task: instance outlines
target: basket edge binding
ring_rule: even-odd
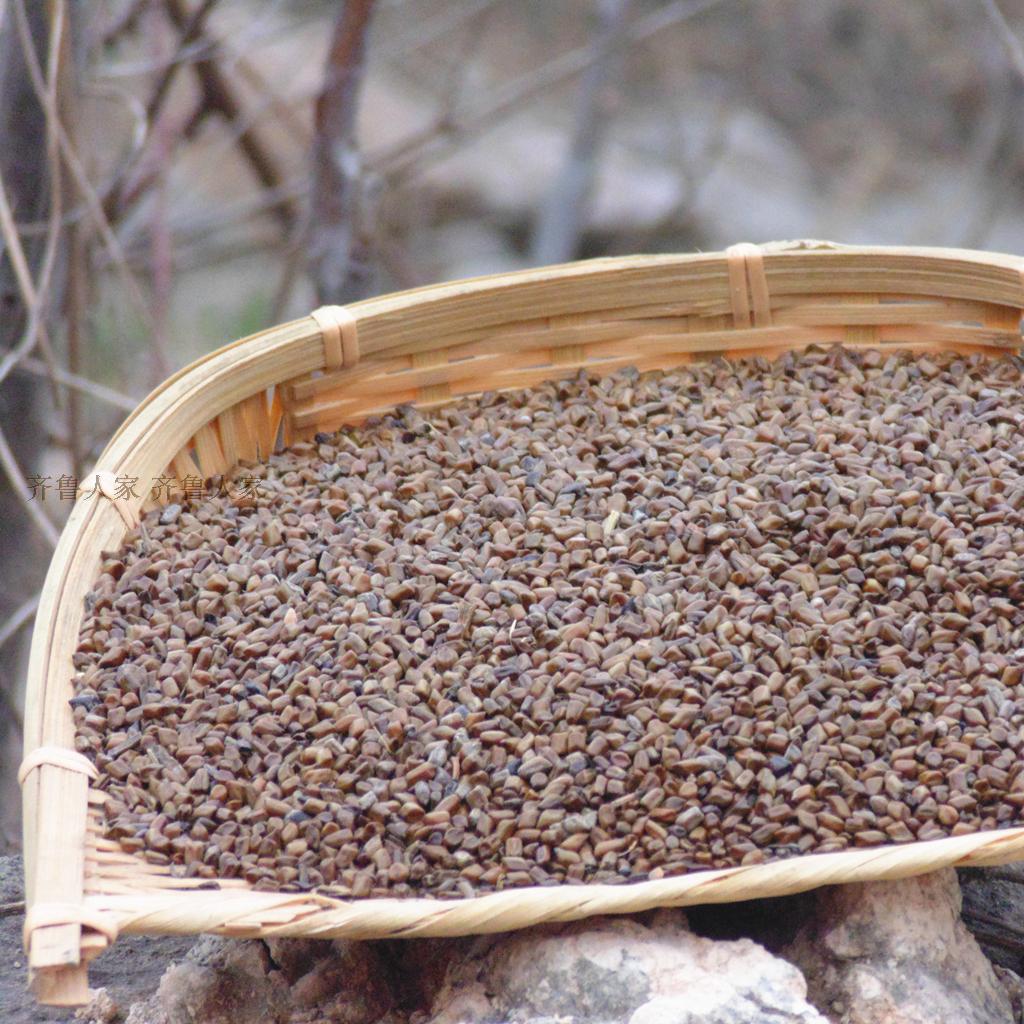
[[[853,878],[900,877],[955,863],[997,863],[1024,857],[1024,828],[910,844],[799,857],[790,860],[620,886],[519,889],[459,901],[375,900],[359,905],[325,897],[232,890],[228,906],[196,892],[161,889],[116,895],[85,891],[88,777],[75,752],[70,709],[71,663],[84,597],[94,578],[100,551],[115,548],[138,519],[143,504],[113,500],[110,483],[119,473],[158,474],[193,447],[206,458],[225,462],[244,448],[267,455],[279,416],[287,439],[297,431],[279,397],[268,407],[260,396],[291,381],[365,374],[391,358],[411,360],[411,372],[426,377],[444,365],[448,339],[497,335],[499,355],[536,350],[551,330],[587,337],[594,311],[705,305],[713,329],[693,338],[694,344],[722,351],[758,350],[765,330],[776,331],[771,300],[789,295],[908,294],[996,306],[990,322],[1002,338],[1020,345],[1019,319],[1024,303],[1024,260],[1008,255],[946,249],[835,246],[831,243],[800,242],[734,246],[722,254],[610,258],[432,286],[341,307],[330,307],[223,347],[176,373],[142,402],[116,433],[96,466],[96,489],[110,501],[77,501],[51,562],[35,623],[28,678],[23,794],[27,905],[26,940],[30,970],[40,1002],[76,1006],[87,998],[86,962],[111,942],[118,931],[214,930],[234,934],[463,934],[604,912],[627,912],[664,903],[682,905],[788,892]],[[551,364],[566,374],[585,364],[583,343],[557,347],[548,342]],[[428,404],[469,393],[434,383],[423,386],[412,398]],[[877,328],[845,329],[853,342],[871,343]],[[737,347],[747,330],[757,337]],[[556,375],[544,365],[535,373]]]

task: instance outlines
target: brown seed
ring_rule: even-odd
[[[348,896],[462,895],[507,886],[658,877],[791,855],[934,838],[1019,823],[1024,805],[1012,725],[1023,712],[1017,551],[1024,550],[1015,405],[1021,381],[1017,363],[954,355],[813,349],[775,362],[697,363],[670,374],[583,376],[417,412],[406,407],[355,428],[297,444],[254,469],[271,496],[239,509],[217,498],[152,513],[119,553],[104,558],[74,656],[76,747],[97,761],[110,838],[179,874],[244,878],[257,889],[325,887]]]

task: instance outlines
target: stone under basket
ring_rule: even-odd
[[[97,576],[102,551],[116,549],[139,518],[144,500],[118,497],[116,477],[210,477],[298,440],[409,402],[426,407],[479,391],[527,387],[547,379],[632,365],[646,371],[718,356],[775,355],[816,343],[1005,354],[1021,351],[1024,258],[951,249],[848,247],[818,241],[734,246],[725,253],[609,258],[432,286],[317,312],[228,345],[177,373],[145,399],[114,436],[97,464],[92,498],[77,501],[49,569],[35,625],[27,691],[26,758],[19,777],[23,788],[28,960],[37,995],[45,1003],[74,1006],[87,1000],[86,964],[122,933],[215,933],[239,937],[370,938],[457,935],[510,930],[547,921],[782,895],[833,883],[906,877],[951,865],[989,865],[1024,859],[1024,827],[824,854],[630,884],[519,888],[463,899],[338,899],[318,894],[252,891],[242,879],[225,879],[211,892],[209,879],[177,879],[102,836],[102,793],[92,789],[93,765],[74,750],[72,662],[87,592]]]

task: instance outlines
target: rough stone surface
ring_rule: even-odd
[[[990,960],[1020,975],[1024,975],[1024,937],[1021,930],[1024,919],[1024,864],[1013,864],[993,868],[965,869],[958,872],[963,897],[962,916]]]
[[[990,966],[960,919],[960,893],[953,872],[901,882],[838,887],[799,897],[698,910],[689,915],[704,935],[693,933],[683,912],[667,910],[626,918],[607,918],[474,939],[358,943],[278,939],[266,941],[124,937],[91,967],[92,1003],[79,1011],[37,1007],[26,988],[20,946],[21,864],[16,858],[0,859],[0,934],[9,969],[0,972],[0,1022],[14,1024],[79,1021],[83,1024],[544,1024],[935,1024],[1015,1024],[1024,1018],[1024,984],[1013,970]],[[978,908],[980,876],[973,872],[967,885]],[[741,923],[784,960],[742,935]],[[1003,884],[1014,869],[998,869],[988,882]],[[712,921],[720,923],[717,940],[706,936]]]
[[[634,1024],[743,1024],[825,1024],[825,1019],[807,1002],[805,981],[793,966],[774,957],[748,939],[721,943],[692,934],[681,911],[663,911],[645,918],[605,918],[478,940],[468,955],[454,963],[434,1005],[431,1024],[468,1024],[498,1021],[628,1022]]]
[[[242,1007],[247,1024],[298,1024],[309,1020],[346,1024],[503,1024],[606,1024],[827,1024],[806,1000],[806,987],[799,971],[749,940],[718,942],[691,934],[681,913],[666,911],[642,919],[612,918],[457,942],[366,943],[242,942],[202,939],[183,963],[168,969],[154,998],[131,1008],[126,1024],[234,1024]]]
[[[78,1010],[75,1015],[76,1020],[86,1022],[90,1024],[116,1024],[122,1017],[121,1007],[105,987],[91,990],[91,999],[88,1005]]]
[[[308,966],[304,962],[297,971],[283,965],[281,972],[290,988],[293,1009],[300,1011],[318,1011],[320,1015],[339,1024],[369,1024],[380,1019],[394,1007],[395,1000],[391,990],[389,974],[375,946],[366,943],[335,941],[323,945]],[[312,944],[293,941],[293,946],[308,947]],[[275,958],[278,963],[282,953],[278,947]]]
[[[323,1020],[343,1024],[374,1024],[385,1020],[394,1003],[387,971],[374,944],[338,941],[230,941],[208,936],[199,940],[184,961],[168,968],[154,997],[132,1008],[126,1024],[238,1024],[239,1010],[244,1008],[246,1024],[295,1024],[302,1021]]]
[[[1016,1024],[1024,1023],[1024,979],[1012,970],[995,963],[994,970],[1008,997],[1012,1012],[1012,1018]]]
[[[1015,1020],[1009,997],[980,948],[960,919],[960,893],[955,871],[946,870],[909,880],[828,887],[817,894],[815,911],[794,941],[780,952],[804,971],[812,1001],[841,1024],[1011,1024]]]

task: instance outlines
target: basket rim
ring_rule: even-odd
[[[495,294],[503,290],[556,281],[570,282],[580,277],[667,268],[681,270],[707,268],[720,274],[726,257],[725,250],[706,253],[639,255],[596,258],[472,277],[413,288],[351,303],[346,307],[360,324],[361,334],[378,320],[388,321],[418,306],[428,306],[446,300]],[[965,266],[998,268],[1024,275],[1024,256],[978,250],[921,246],[873,246],[849,245],[813,240],[799,240],[791,242],[771,242],[760,246],[769,269],[775,260],[793,259],[827,260],[833,257],[890,257],[908,263],[903,272],[914,270],[913,261],[948,261]],[[234,340],[189,362],[146,395],[116,429],[96,464],[104,467],[139,416],[151,402],[168,389],[205,367],[215,356],[241,350],[288,327],[295,327],[308,321],[308,316]],[[1009,296],[1024,287],[1019,280],[1010,280]],[[371,340],[368,354],[375,352]],[[954,292],[950,297],[967,297]]]
[[[55,900],[111,915],[125,931],[238,931],[238,921],[300,907],[294,920],[257,925],[255,934],[363,934],[376,914],[384,934],[464,934],[594,914],[783,894],[840,881],[903,877],[954,864],[1000,863],[1024,858],[1024,828],[999,829],[939,839],[820,854],[805,854],[773,862],[618,885],[591,884],[520,888],[454,900],[368,898],[351,903],[323,896],[233,890],[250,898],[245,906],[224,907],[219,925],[210,915],[209,904],[239,898],[223,889],[215,902],[195,891],[138,886],[120,894],[85,891],[88,789],[86,779],[65,765],[42,763],[23,780],[26,893],[29,908]],[[383,359],[414,344],[439,347],[447,330],[487,331],[524,317],[570,317],[589,310],[613,281],[638,302],[708,298],[727,304],[730,296],[729,254],[717,253],[610,257],[435,284],[362,301],[346,307],[357,323],[364,359]],[[171,448],[241,400],[324,367],[324,342],[318,322],[309,315],[235,341],[193,361],[154,389],[120,425],[95,465],[97,473],[160,472],[170,463]],[[1024,258],[1008,254],[934,247],[840,246],[820,241],[766,244],[758,249],[772,294],[908,293],[989,303],[1019,312],[1024,308]],[[127,526],[113,502],[77,501],[65,526],[48,570],[34,625],[26,693],[25,756],[46,745],[73,749],[74,731],[69,710],[71,659],[82,615],[82,597],[93,581],[100,552],[118,546]],[[69,915],[67,922],[45,920],[28,937],[46,932],[50,949],[39,956],[30,942],[29,964],[47,979],[42,995],[49,1000],[80,998],[84,988],[83,937],[96,935],[88,920]]]
[[[684,875],[615,884],[589,883],[517,887],[461,898],[400,897],[344,898],[317,891],[288,893],[231,887],[216,890],[216,906],[210,909],[212,889],[133,886],[130,892],[87,892],[84,902],[92,911],[110,917],[118,931],[127,934],[187,934],[204,931],[241,938],[273,936],[364,939],[444,937],[507,931],[543,923],[567,922],[597,915],[636,913],[660,907],[682,907],[791,895],[826,885],[901,879],[949,867],[982,867],[1024,859],[1024,826],[926,840],[824,853],[801,854],[762,864],[696,871]],[[211,927],[196,928],[197,922],[207,922]]]

